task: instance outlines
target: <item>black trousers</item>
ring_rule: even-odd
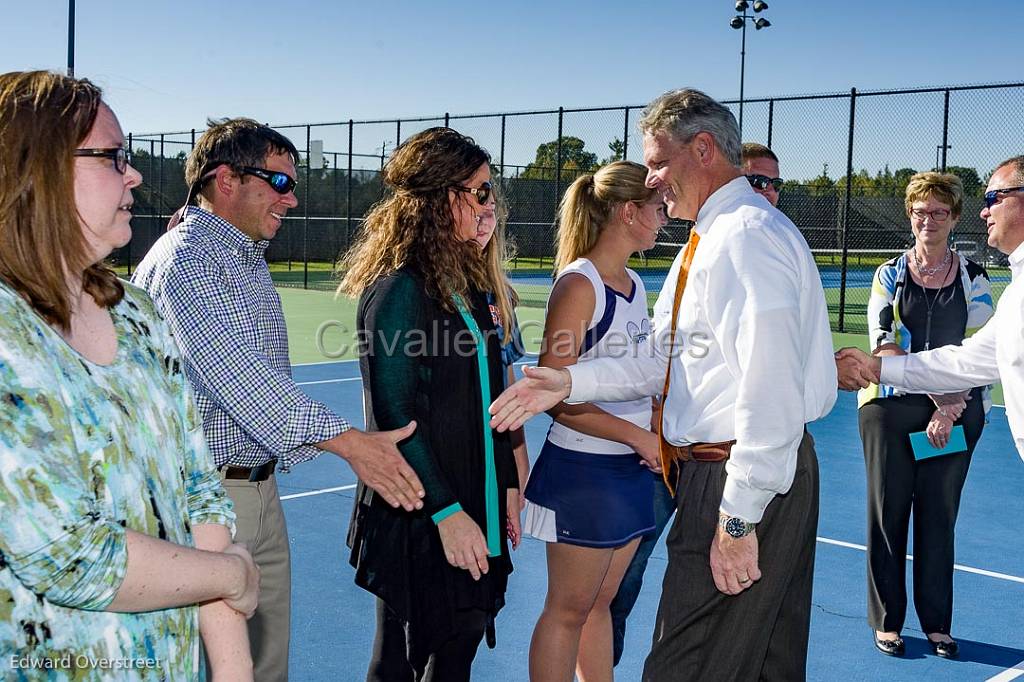
[[[737,596],[724,595],[715,587],[709,563],[710,547],[718,526],[719,508],[726,478],[725,463],[687,462],[679,474],[676,517],[666,541],[669,556],[651,651],[645,663],[643,680],[651,682],[762,680],[797,681],[805,679],[818,510],[819,476],[812,438],[806,431],[799,447],[795,477],[788,493],[774,497],[757,528],[761,580]]]
[[[920,461],[914,460],[908,433],[924,431],[935,407],[926,395],[910,395],[876,400],[859,408],[859,421],[867,475],[867,554],[868,622],[877,631],[900,632],[904,625],[908,599],[905,572],[911,510],[914,518],[913,576],[914,604],[924,633],[950,633],[953,609],[953,577],[955,526],[962,492],[974,447],[980,437],[984,424],[984,411],[980,395],[977,389],[957,424],[964,425],[967,454],[944,455]]]
[[[377,599],[377,629],[367,676],[367,682],[469,682],[472,663],[484,634],[487,623],[487,614],[480,610],[469,610],[459,613],[458,633],[446,642],[424,662],[416,664],[409,662],[405,624],[382,600]]]

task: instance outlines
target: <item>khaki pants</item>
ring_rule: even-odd
[[[262,482],[224,479],[223,486],[233,502],[237,518],[235,542],[246,544],[261,572],[259,602],[256,614],[247,622],[256,682],[275,682],[287,680],[290,626],[290,555],[286,523],[274,475]]]

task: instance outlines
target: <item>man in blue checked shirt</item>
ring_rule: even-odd
[[[290,139],[248,118],[211,121],[186,162],[185,175],[190,189],[186,204],[138,267],[131,281],[149,291],[180,345],[202,417],[204,432],[237,514],[237,542],[246,542],[262,574],[258,608],[248,625],[256,680],[287,680],[290,621],[290,561],[287,532],[274,474],[275,467],[284,471],[327,450],[345,459],[361,479],[393,505],[410,510],[422,507],[423,486],[395,445],[412,434],[415,422],[392,432],[366,433],[353,428],[325,406],[308,398],[292,381],[285,319],[263,255],[288,211],[298,205],[294,192],[298,153]]]

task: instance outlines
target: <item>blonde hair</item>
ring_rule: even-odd
[[[647,171],[644,166],[630,161],[615,161],[604,166],[592,174],[585,174],[576,179],[565,193],[559,206],[555,268],[556,274],[573,261],[589,252],[595,245],[603,228],[617,207],[627,202],[645,203],[655,195],[656,191],[645,186]]]
[[[0,75],[0,244],[0,277],[24,298],[34,310],[50,324],[65,330],[69,329],[72,311],[66,272],[81,273],[83,288],[99,306],[106,308],[117,304],[123,297],[124,289],[113,271],[102,263],[90,263],[86,241],[77,209],[74,188],[74,151],[87,137],[103,104],[101,90],[87,79],[76,79],[45,71],[7,73]]]
[[[961,215],[963,203],[963,185],[959,177],[955,175],[928,171],[915,174],[909,180],[905,193],[905,206],[907,215],[909,218],[913,203],[917,201],[924,201],[933,196],[938,200],[948,205],[953,218],[958,219]]]
[[[519,298],[507,276],[506,265],[513,258],[514,250],[506,241],[505,234],[508,212],[507,205],[498,189],[499,183],[494,181],[492,190],[495,198],[496,225],[491,239],[482,252],[488,277],[498,310],[506,331],[502,346],[512,343],[512,326],[515,308],[519,303]]]

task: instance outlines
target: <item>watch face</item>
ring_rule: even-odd
[[[740,538],[746,535],[746,524],[742,519],[735,517],[727,519],[725,526],[726,533],[735,538]]]

